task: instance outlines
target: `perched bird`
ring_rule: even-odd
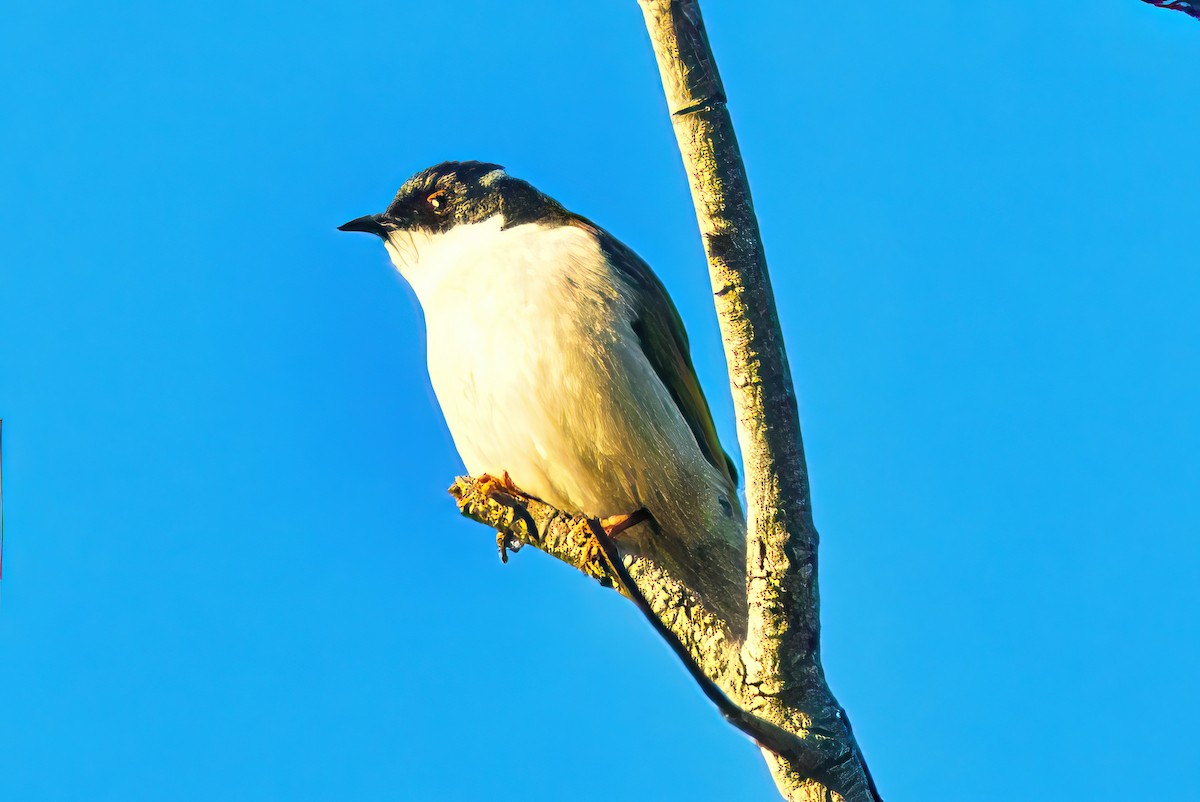
[[[644,261],[610,234],[494,164],[470,161],[441,163],[408,179],[384,212],[349,221],[339,229],[380,236],[396,268],[416,292],[426,320],[429,376],[457,449],[471,475],[509,476],[517,488],[562,510],[598,518],[615,533],[623,550],[655,557],[708,593],[744,599],[744,519],[736,491],[736,468],[719,443],[708,405],[694,370],[682,321],[662,284]]]

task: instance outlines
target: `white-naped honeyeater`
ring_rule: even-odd
[[[738,498],[736,468],[722,448],[692,362],[681,318],[659,279],[641,258],[610,234],[494,164],[470,161],[441,163],[408,179],[385,211],[350,221],[339,228],[380,236],[396,268],[413,288],[426,318],[429,377],[466,470],[475,476],[509,477],[517,488],[562,510],[601,519],[624,551],[653,556],[709,597],[732,620],[743,618],[745,522]]]

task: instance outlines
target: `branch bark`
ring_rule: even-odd
[[[458,500],[461,513],[498,530],[497,544],[502,562],[507,562],[507,551],[530,545],[572,565],[630,599],[675,652],[699,686],[732,725],[773,752],[805,764],[812,772],[825,773],[825,763],[838,758],[835,745],[830,742],[821,754],[797,735],[738,706],[713,677],[721,678],[725,686],[744,695],[746,691],[740,665],[727,659],[731,640],[727,622],[721,621],[693,591],[658,567],[651,558],[622,555],[597,521],[583,516],[569,516],[537,500],[498,490],[470,477],[459,477],[448,491]],[[640,587],[650,588],[656,601],[651,603]],[[824,733],[824,741],[832,741],[832,734]]]
[[[782,796],[793,802],[881,802],[846,715],[828,688],[820,661],[817,549],[797,405],[759,229],[723,89],[696,0],[640,0],[697,213],[725,349],[747,484],[748,512],[746,583],[748,624],[742,641],[696,590],[644,555],[622,555],[593,520],[569,516],[540,502],[497,491],[494,484],[462,478],[451,489],[463,514],[497,529],[502,558],[509,543],[535,546],[632,598],[726,717],[760,744]]]
[[[796,399],[756,216],[742,159],[697,0],[639,0],[657,59],[672,122],[688,177],[704,245],[728,367],[747,484],[748,526],[747,538],[748,632],[742,651],[748,682],[758,693],[746,702],[759,716],[796,730],[813,724],[838,733],[848,752],[833,789],[848,799],[879,799],[844,712],[827,686],[820,661],[817,574],[817,533],[812,521],[808,477],[803,450]],[[782,794],[789,799],[813,799],[810,778],[792,761],[770,754],[766,755]]]

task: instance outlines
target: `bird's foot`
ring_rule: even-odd
[[[509,532],[498,530],[496,534],[496,543],[500,559],[502,563],[507,564],[509,552],[516,553],[520,551],[524,544]]]
[[[488,473],[483,473],[476,477],[478,492],[482,495],[489,497],[493,496],[497,491],[514,498],[521,499],[534,498],[521,490],[513,481],[509,473],[505,471],[502,477],[498,478]]]
[[[609,537],[615,540],[619,535],[632,527],[651,519],[649,511],[643,507],[631,513],[612,516],[600,519],[599,523]]]
[[[476,479],[476,492],[485,498],[494,499],[497,495],[505,497],[511,501],[521,502],[535,498],[520,489],[513,481],[509,473],[505,471],[502,477],[498,478],[488,473],[480,474]],[[524,544],[509,531],[497,531],[496,541],[498,553],[502,563],[508,563],[508,552],[517,553]]]

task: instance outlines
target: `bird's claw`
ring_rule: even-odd
[[[515,554],[521,549],[524,544],[510,533],[503,531],[497,531],[496,541],[500,559],[502,563],[507,564],[509,551]]]
[[[522,491],[513,481],[509,473],[505,471],[502,477],[498,478],[488,473],[480,474],[476,479],[478,492],[485,497],[490,497],[499,492],[512,497],[520,499],[532,497]]]
[[[449,491],[456,498],[460,511],[465,515],[497,526],[496,546],[502,563],[507,563],[509,550],[515,553],[526,543],[525,538],[537,538],[537,528],[526,508],[526,504],[536,498],[520,490],[506,471],[501,479],[484,472],[477,477],[459,477]],[[504,510],[502,514],[495,514],[496,507]]]

